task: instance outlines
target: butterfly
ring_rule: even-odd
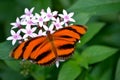
[[[82,25],[70,25],[72,26],[65,27],[58,30],[51,34],[50,31],[47,31],[46,34],[48,35],[44,36],[41,36],[33,38],[29,40],[25,41],[20,44],[12,51],[11,56],[15,59],[21,59],[21,58],[25,60],[31,60],[35,62],[40,65],[49,65],[53,63],[58,60],[62,59],[63,60],[67,59],[73,54],[75,49],[75,45],[86,32],[87,31],[86,27],[85,27]]]

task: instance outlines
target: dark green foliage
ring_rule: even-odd
[[[0,80],[120,80],[120,29],[120,0],[11,0],[0,0]],[[44,67],[34,64],[33,64],[28,61],[23,62],[20,60],[15,60],[9,57],[10,52],[12,51],[13,47],[10,42],[11,41],[6,41],[6,39],[10,34],[10,23],[15,21],[16,18],[24,13],[24,8],[33,8],[31,7],[35,7],[35,8],[34,12],[38,12],[42,9],[46,9],[46,8],[51,6],[52,10],[57,10],[61,13],[63,9],[65,9],[69,12],[75,12],[74,18],[77,22],[74,24],[79,24],[86,25],[88,29],[86,35],[81,38],[81,43],[77,43],[76,46],[75,52],[71,58],[65,62],[61,63],[59,68],[56,68],[55,65]]]

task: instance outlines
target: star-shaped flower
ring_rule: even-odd
[[[42,14],[46,16],[45,20],[47,21],[51,20],[55,20],[55,16],[56,16],[58,12],[56,11],[51,12],[51,10],[48,6],[46,14],[45,12],[42,12]]]
[[[16,22],[10,24],[13,26],[12,29],[17,28],[21,28],[21,22],[19,18],[17,16],[16,21]]]
[[[43,25],[43,27],[45,31],[45,32],[50,31],[51,35],[54,31],[53,28],[54,30],[54,25],[52,23],[49,27],[45,25]],[[46,35],[47,35],[47,34],[46,33]]]
[[[71,22],[75,22],[75,20],[71,17],[75,14],[72,12],[68,14],[66,10],[63,10],[63,14],[59,14],[60,17],[63,18],[65,23],[71,21]]]
[[[21,24],[24,25],[28,26],[37,25],[35,18],[36,17],[29,18],[31,17],[24,19],[21,20]]]
[[[32,13],[34,9],[34,7],[29,10],[28,7],[27,9],[26,7],[24,13],[26,13],[19,18],[24,18],[33,17],[33,14]]]
[[[36,37],[37,35],[38,34],[34,33],[37,28],[38,27],[31,28],[31,26],[26,26],[26,29],[21,29],[22,32],[26,34],[23,36],[24,41],[25,40],[29,37]]]
[[[14,45],[15,44],[17,40],[21,40],[22,38],[20,35],[20,29],[17,33],[13,30],[11,30],[11,35],[13,36],[10,36],[6,39],[8,40],[12,40],[12,45]]]
[[[41,16],[37,13],[35,14],[36,20],[36,21],[39,25],[41,28],[43,25],[44,20],[45,22],[45,15],[41,15]]]
[[[64,22],[60,22],[60,19],[58,17],[54,23],[53,21],[53,23],[57,30],[61,28],[63,28],[63,26]]]

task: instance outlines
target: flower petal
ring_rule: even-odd
[[[69,21],[74,22],[76,21],[72,18],[70,18]]]
[[[25,29],[21,29],[21,30],[23,33],[27,33],[27,30]]]
[[[49,30],[52,31],[54,27],[54,25],[52,23],[49,27]]]
[[[47,9],[47,13],[51,13],[51,10],[49,6]]]
[[[31,14],[32,13],[34,9],[34,7],[30,9]]]
[[[14,35],[16,34],[14,30],[11,30],[11,34]]]
[[[62,14],[57,14],[62,18],[65,16]]]
[[[74,12],[72,12],[67,15],[70,17],[72,17],[74,14]]]
[[[57,69],[59,66],[59,61],[57,61],[55,62]]]
[[[34,32],[37,28],[38,27],[34,27],[33,29],[32,27],[32,32]]]
[[[58,12],[59,11],[54,11],[53,14],[53,16],[56,16]]]
[[[34,33],[33,32],[32,37],[37,37],[37,35],[38,34]]]
[[[23,37],[24,41],[26,38],[27,40],[28,34],[25,34]]]
[[[31,26],[29,25],[27,25],[26,28],[26,30],[31,30]]]
[[[37,13],[35,13],[35,17],[38,18],[41,16]]]
[[[17,31],[18,36],[19,35],[21,31],[21,29]]]
[[[66,15],[68,15],[66,10],[63,10],[63,14]]]
[[[48,31],[48,27],[45,25],[43,25],[43,28],[46,30],[44,31]]]
[[[20,23],[20,21],[18,17],[17,16],[16,22],[19,23]]]
[[[16,42],[15,38],[12,42],[12,44],[13,46]]]
[[[10,36],[6,39],[8,40],[12,40],[13,38],[14,37]]]
[[[10,25],[15,26],[17,24],[15,23],[10,23]]]
[[[29,13],[29,12],[28,8],[25,8],[25,13]]]

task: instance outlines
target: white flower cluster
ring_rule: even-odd
[[[75,20],[71,17],[75,14],[73,12],[69,13],[68,14],[66,10],[63,10],[63,14],[58,14],[58,11],[53,11],[53,13],[49,7],[48,6],[46,13],[44,9],[41,10],[40,13],[37,13],[33,14],[34,7],[32,8],[30,10],[26,8],[25,9],[25,14],[23,15],[19,18],[17,16],[16,22],[12,23],[11,22],[12,27],[10,32],[11,34],[12,35],[8,37],[7,40],[12,40],[12,44],[13,46],[16,42],[17,41],[21,42],[22,41],[29,40],[27,39],[39,36],[46,35],[46,31],[50,31],[52,33],[59,29],[69,25],[71,22],[75,22]]]

